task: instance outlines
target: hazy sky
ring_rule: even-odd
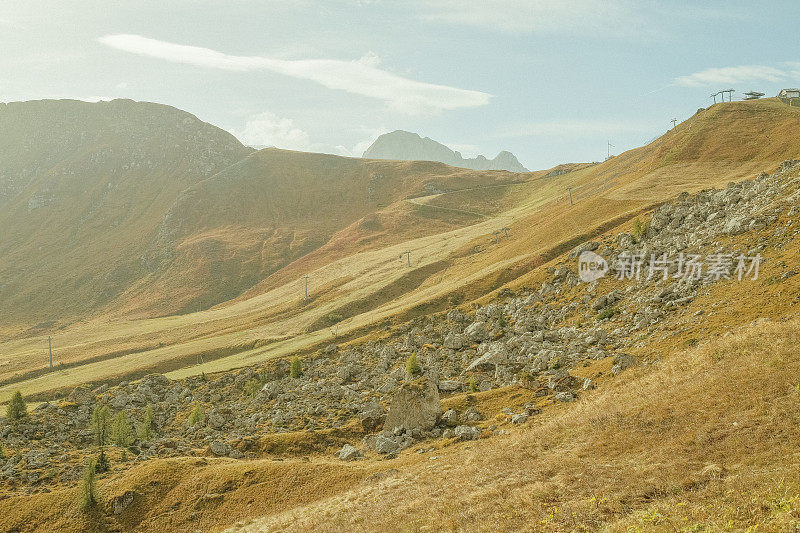
[[[657,2],[614,0],[575,0],[568,2],[532,0],[287,0],[279,1],[139,0],[135,2],[0,0],[0,102],[50,98],[107,99],[121,97],[171,104],[230,131],[246,143],[359,156],[378,133],[403,128],[439,140],[469,156],[482,153],[492,158],[501,149],[511,150],[530,169],[546,168],[561,162],[601,160],[609,139],[614,153],[643,144],[668,129],[670,118],[683,120],[710,103],[709,94],[719,89],[758,90],[773,96],[780,88],[800,86],[800,2]]]

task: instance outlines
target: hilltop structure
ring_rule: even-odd
[[[758,99],[765,95],[765,93],[754,91],[744,92],[745,98],[747,100],[751,100]]]

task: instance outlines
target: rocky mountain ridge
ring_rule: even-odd
[[[379,136],[363,154],[363,158],[378,159],[413,160],[436,161],[453,166],[478,170],[505,170],[513,172],[529,172],[511,152],[501,151],[494,159],[487,159],[484,155],[479,155],[473,158],[464,158],[460,152],[452,150],[446,146],[427,137],[423,138],[415,133],[399,130]]]

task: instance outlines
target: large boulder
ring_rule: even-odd
[[[446,336],[444,340],[443,346],[448,349],[456,350],[460,350],[465,345],[463,337],[459,334],[452,332]]]
[[[437,383],[423,376],[415,381],[403,383],[396,392],[389,408],[383,428],[390,430],[397,427],[402,427],[408,430],[418,429],[429,430],[435,426],[442,411]]]
[[[472,371],[478,369],[484,369],[491,368],[496,369],[497,365],[502,365],[508,363],[509,357],[509,353],[507,348],[503,342],[494,342],[486,346],[486,352],[480,357],[474,361],[467,367],[466,371]]]
[[[489,337],[489,332],[486,323],[483,321],[477,321],[472,324],[466,328],[464,334],[470,341],[475,342],[479,342],[484,340]]]

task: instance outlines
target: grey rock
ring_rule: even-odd
[[[224,457],[229,455],[231,448],[229,444],[225,442],[216,440],[218,441],[212,441],[210,445],[211,452],[218,456]]]
[[[398,427],[403,427],[409,430],[419,428],[428,430],[434,427],[442,411],[438,389],[437,385],[430,379],[423,378],[411,383],[405,383],[396,391],[388,412],[384,426],[388,429]]]
[[[116,497],[112,498],[110,505],[113,515],[118,515],[120,514],[133,503],[136,498],[137,494],[136,492],[131,490],[126,490],[123,494]]]
[[[586,251],[594,251],[598,249],[600,245],[599,243],[591,241],[587,241],[577,246],[571,250],[568,257],[572,259],[579,257],[582,252]]]
[[[342,448],[338,453],[339,459],[345,461],[350,461],[358,459],[362,457],[362,453],[358,449],[353,446],[349,444],[345,444]]]
[[[460,350],[464,345],[464,340],[461,334],[451,333],[445,337],[443,345],[446,348],[454,350]]]
[[[529,415],[520,413],[518,414],[514,414],[512,417],[512,423],[515,424],[520,424],[524,423],[528,420],[528,416]]]
[[[465,425],[461,425],[457,426],[453,429],[453,435],[460,440],[464,441],[477,439],[481,432],[480,428]]]
[[[458,413],[453,409],[449,409],[443,413],[441,417],[441,422],[448,426],[456,426],[458,422]]]
[[[628,368],[637,364],[637,359],[634,357],[629,355],[619,354],[614,357],[612,369],[612,374],[617,375]]]
[[[479,421],[483,419],[483,415],[479,412],[477,408],[472,406],[465,410],[461,417],[462,421],[466,422],[470,422]]]
[[[464,333],[469,340],[473,342],[480,342],[488,338],[489,334],[488,329],[486,323],[482,321],[474,322],[474,323],[467,327]]]
[[[390,454],[392,455],[397,454],[403,449],[402,444],[402,440],[399,436],[387,435],[382,433],[377,436],[375,443],[375,449],[378,454]]]
[[[483,368],[495,368],[499,365],[507,364],[509,357],[509,352],[505,345],[501,342],[492,342],[486,349],[486,353],[474,361],[467,367],[466,371],[470,371]]]
[[[569,391],[565,391],[563,392],[556,392],[554,395],[554,399],[559,402],[573,402],[576,398],[573,392]]]
[[[460,381],[456,380],[444,380],[440,381],[438,386],[440,391],[445,392],[451,392],[458,391],[462,389],[462,385]]]

